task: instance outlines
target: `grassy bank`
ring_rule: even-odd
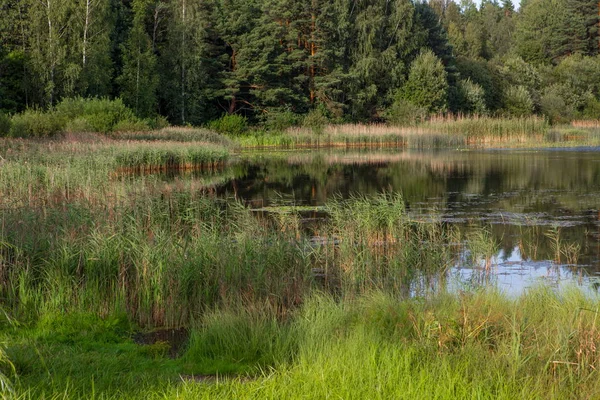
[[[165,342],[142,346],[131,341],[126,324],[117,318],[95,319],[84,315],[56,316],[42,320],[36,326],[2,329],[2,337],[9,342],[6,353],[19,377],[8,370],[14,392],[9,398],[27,399],[90,398],[117,399],[126,398],[179,399],[217,398],[263,399],[298,398],[436,398],[539,399],[594,398],[600,390],[597,373],[600,363],[597,346],[600,339],[597,300],[587,298],[575,290],[558,294],[539,287],[513,300],[492,291],[465,293],[459,295],[443,294],[425,298],[403,299],[381,292],[373,292],[353,299],[335,300],[329,295],[314,294],[284,319],[270,306],[218,309],[198,317],[191,329],[191,340],[178,359],[168,358]]]

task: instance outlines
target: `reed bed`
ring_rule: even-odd
[[[180,142],[193,142],[210,143],[220,145],[229,148],[234,147],[234,142],[226,136],[204,128],[178,127],[168,127],[160,130],[136,132],[118,132],[113,134],[112,137],[119,140],[138,141],[157,141]]]
[[[297,215],[284,214],[268,218],[256,218],[249,209],[236,203],[222,203],[206,198],[201,194],[164,191],[152,197],[134,197],[120,204],[92,207],[85,202],[71,202],[68,207],[13,208],[3,211],[0,235],[2,287],[0,291],[7,310],[26,319],[37,319],[41,311],[90,312],[101,316],[125,311],[131,320],[142,326],[185,326],[197,315],[208,308],[240,301],[246,304],[269,302],[283,314],[302,302],[312,290],[319,289],[346,297],[384,288],[399,294],[421,292],[452,263],[453,255],[448,246],[452,236],[438,225],[413,222],[405,215],[402,198],[385,195],[375,198],[359,198],[331,203],[324,208],[331,217],[318,233],[303,232]]]
[[[291,128],[282,133],[258,135],[249,135],[236,139],[242,147],[285,147],[290,148],[313,147],[351,147],[374,148],[397,147],[422,148],[455,147],[465,147],[471,145],[483,145],[515,143],[538,142],[543,139],[549,127],[545,119],[537,117],[507,118],[445,116],[438,116],[420,124],[412,126],[398,126],[383,124],[353,124],[329,125],[324,128],[322,133],[315,133],[311,129],[299,127]]]
[[[225,148],[205,143],[200,143],[194,146],[187,144],[182,144],[164,143],[156,144],[145,143],[144,145],[128,146],[118,150],[115,155],[115,161],[118,167],[123,170],[131,170],[143,172],[161,170],[209,168],[213,169],[223,166],[229,157],[229,151]]]
[[[134,178],[143,173],[161,172],[169,172],[198,169],[209,169],[213,175],[218,174],[225,170],[225,164],[231,155],[228,149],[213,144],[200,143],[120,141],[92,136],[70,139],[46,141],[0,140],[0,206],[16,207],[21,206],[49,206],[82,200],[90,204],[112,203],[128,197],[130,192],[138,194],[148,189],[152,190],[160,183],[156,177],[149,176],[143,179],[123,180],[120,176],[129,175]],[[183,187],[189,184],[197,186],[198,180],[182,183]]]

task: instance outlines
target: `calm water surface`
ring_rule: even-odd
[[[314,151],[245,154],[229,173],[230,179],[216,188],[217,195],[238,198],[256,209],[284,205],[321,205],[333,198],[345,198],[357,194],[376,194],[384,191],[401,193],[413,218],[440,221],[466,229],[483,226],[501,247],[493,260],[493,274],[483,274],[479,269],[465,266],[459,262],[449,271],[459,285],[469,285],[491,280],[505,291],[516,293],[541,280],[553,285],[580,284],[593,291],[600,279],[600,149],[526,151],[516,150],[476,151],[350,151]]]

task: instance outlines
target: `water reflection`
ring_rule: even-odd
[[[280,205],[320,206],[332,198],[346,198],[354,194],[375,194],[384,191],[400,192],[404,196],[409,213],[416,219],[441,221],[464,229],[485,226],[500,245],[500,251],[494,259],[495,271],[492,276],[500,287],[515,293],[540,280],[559,285],[566,281],[583,282],[600,273],[600,151],[578,149],[573,151],[501,151],[363,152],[316,151],[270,154],[258,153],[246,155],[233,168],[233,179],[217,188],[217,195],[237,198],[256,208]],[[459,276],[463,282],[477,283],[478,271],[456,265],[450,272]]]

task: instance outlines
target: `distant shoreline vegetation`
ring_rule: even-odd
[[[0,116],[0,137],[19,139],[64,139],[77,141],[89,134],[96,134],[99,140],[105,139],[129,142],[154,142],[157,147],[159,142],[179,143],[179,149],[185,148],[185,143],[208,143],[235,151],[240,149],[279,148],[317,148],[321,147],[398,148],[491,147],[496,146],[511,147],[593,145],[600,145],[600,120],[575,120],[570,124],[551,124],[546,117],[534,116],[513,116],[495,117],[480,115],[435,115],[410,122],[365,123],[345,123],[333,121],[317,111],[304,116],[289,114],[277,122],[251,124],[247,118],[239,115],[225,115],[208,123],[205,127],[170,127],[163,117],[140,119],[120,100],[74,98],[64,100],[50,111],[30,110],[10,116]],[[177,162],[171,155],[164,163]]]

